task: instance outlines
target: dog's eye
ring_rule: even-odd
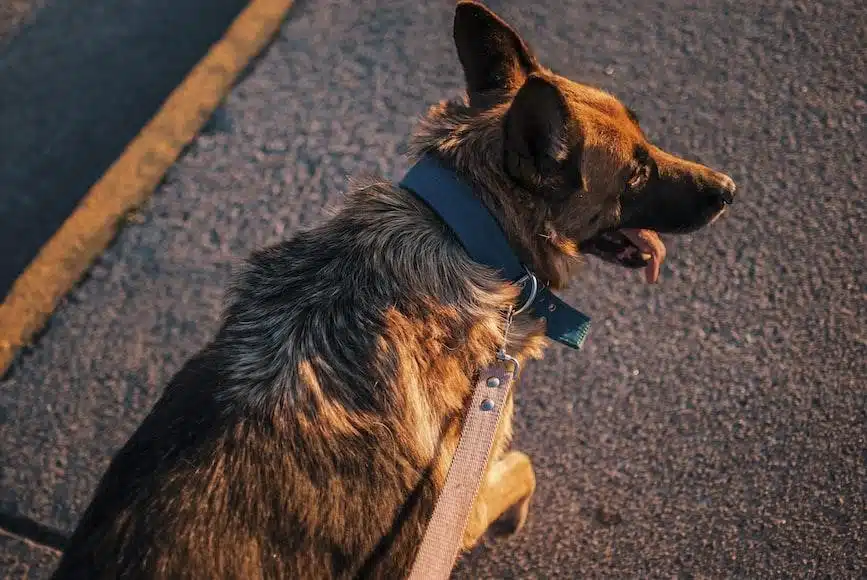
[[[639,164],[634,170],[627,183],[627,189],[633,191],[639,189],[646,183],[650,176],[651,168],[646,164]]]

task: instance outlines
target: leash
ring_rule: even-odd
[[[411,168],[400,184],[425,202],[453,231],[472,259],[499,271],[504,279],[522,287],[519,309],[509,308],[505,320],[504,342],[492,365],[479,371],[456,450],[449,468],[443,489],[438,499],[409,576],[409,580],[448,580],[457,558],[470,513],[485,475],[498,424],[513,384],[519,373],[519,362],[506,353],[508,333],[514,316],[527,310],[533,315],[546,318],[546,336],[578,350],[583,343],[589,330],[590,319],[558,298],[547,288],[540,288],[535,275],[523,265],[511,249],[500,226],[474,193],[471,187],[453,171],[431,156],[426,156]]]
[[[448,580],[459,551],[470,513],[483,481],[499,423],[514,381],[518,376],[520,368],[518,361],[506,353],[506,345],[513,316],[529,305],[529,301],[516,311],[510,307],[506,317],[503,345],[497,354],[496,362],[479,373],[457,447],[449,469],[444,487],[439,497],[408,580]]]
[[[447,580],[450,576],[459,551],[470,513],[484,477],[496,430],[518,369],[507,370],[505,361],[498,361],[494,365],[483,369],[478,378],[461,434],[459,443],[451,463],[444,487],[436,504],[409,577],[410,580]]]

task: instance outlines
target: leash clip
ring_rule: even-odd
[[[504,328],[503,342],[502,345],[496,354],[496,359],[501,362],[506,363],[512,363],[513,366],[511,371],[512,377],[517,377],[520,369],[520,364],[517,359],[506,353],[506,347],[510,328],[515,314],[521,311],[514,311],[513,305],[510,305],[507,312]],[[531,295],[535,296],[535,284]],[[532,276],[532,274],[528,270],[528,275]],[[532,280],[536,280],[534,276]]]
[[[520,364],[517,359],[506,353],[504,349],[501,348],[496,355],[497,360],[501,362],[507,363],[511,362],[513,366],[511,370],[512,377],[517,377],[520,371]]]
[[[512,368],[511,372],[513,377],[517,377],[520,370],[520,364],[517,359],[506,352],[506,348],[509,332],[514,316],[523,312],[530,308],[536,298],[538,291],[538,281],[536,277],[530,270],[524,267],[526,274],[513,283],[522,286],[528,282],[530,283],[530,292],[528,298],[516,309],[510,304],[506,317],[504,332],[503,343],[496,355],[497,360],[503,363],[512,363]]]

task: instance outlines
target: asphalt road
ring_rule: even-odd
[[[704,232],[671,240],[660,286],[643,286],[641,277],[591,260],[565,297],[595,318],[588,345],[580,354],[553,345],[546,360],[527,367],[518,396],[516,446],[532,455],[539,483],[527,528],[512,540],[488,542],[459,563],[457,578],[862,578],[867,572],[867,464],[867,265],[865,261],[865,118],[867,107],[864,4],[856,1],[774,2],[604,2],[540,0],[533,3],[489,2],[524,33],[543,61],[565,75],[606,87],[638,111],[649,134],[660,145],[728,172],[739,185],[739,200],[729,215]],[[33,519],[50,528],[71,529],[108,460],[142,418],[169,378],[214,332],[230,270],[251,250],[319,222],[347,188],[345,176],[374,171],[396,179],[408,167],[401,155],[414,120],[432,101],[458,93],[462,80],[451,38],[452,2],[298,1],[280,36],[254,70],[232,93],[218,122],[182,158],[149,204],[62,305],[38,344],[21,356],[0,389],[0,512]]]
[[[168,96],[224,32],[248,2],[239,0],[55,0],[9,34],[8,46],[0,46],[0,178],[0,297],[5,296],[14,282],[93,185],[103,175]]]

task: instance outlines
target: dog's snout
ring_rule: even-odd
[[[731,205],[734,201],[736,185],[730,177],[724,174],[718,173],[713,173],[709,176],[705,176],[702,180],[705,184],[699,188],[712,198],[713,202],[723,205]]]
[[[735,183],[728,175],[721,174],[719,177],[719,182],[718,186],[719,194],[724,203],[731,205],[734,201],[734,196],[737,188]]]

